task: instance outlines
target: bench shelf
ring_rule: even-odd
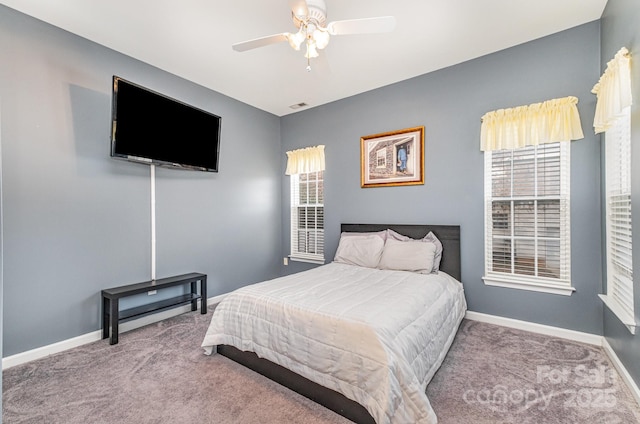
[[[206,274],[194,273],[181,275],[111,288],[102,290],[103,324],[103,339],[110,337],[110,344],[118,344],[118,323],[183,305],[191,304],[191,311],[197,310],[197,302],[199,298],[201,314],[207,314],[207,278]],[[150,303],[120,311],[118,302],[121,298],[156,290],[190,284],[190,293]],[[200,285],[200,294],[198,294],[197,286],[198,281]]]

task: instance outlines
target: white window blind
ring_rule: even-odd
[[[323,181],[324,171],[291,175],[291,259],[317,263],[324,263],[324,193]]]
[[[635,333],[632,252],[631,186],[630,115],[630,107],[627,107],[606,132],[605,137],[606,218],[607,250],[607,292],[606,296],[601,296],[607,305],[629,328],[631,332]]]
[[[570,145],[567,141],[520,148],[485,152],[485,243],[485,284],[569,295],[573,291],[570,280],[570,251],[569,166]]]

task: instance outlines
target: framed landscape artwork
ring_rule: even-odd
[[[424,184],[424,126],[423,126],[361,137],[361,188],[376,187]]]

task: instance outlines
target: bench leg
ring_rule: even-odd
[[[103,296],[102,299],[103,316],[102,323],[102,339],[105,339],[109,337],[109,333],[110,325],[109,320],[110,304],[110,300],[106,297]]]
[[[207,278],[205,275],[200,281],[201,304],[201,314],[206,314],[207,312]]]
[[[118,333],[119,329],[118,325],[119,319],[119,299],[112,299],[110,307],[110,316],[111,332],[110,345],[117,344],[118,342]]]
[[[190,284],[191,288],[191,292],[193,295],[197,295],[197,281],[192,281]],[[197,299],[193,299],[191,303],[191,311],[196,311],[197,309]]]

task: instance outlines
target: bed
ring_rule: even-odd
[[[466,310],[460,270],[460,226],[394,225],[372,224],[341,224],[342,235],[335,261],[311,270],[244,287],[229,294],[216,308],[202,346],[208,354],[218,352],[276,381],[358,423],[433,423],[437,420],[425,393],[426,386],[442,363]],[[403,241],[425,240],[434,235],[442,245],[438,273],[429,268],[408,272],[387,266],[383,269],[346,262],[340,253],[347,244],[346,235],[363,234],[351,240],[363,240],[380,245],[376,237],[388,229]],[[431,248],[431,243],[405,244],[388,241],[384,235],[383,247],[390,250],[391,246]],[[382,252],[381,265],[387,252]]]

